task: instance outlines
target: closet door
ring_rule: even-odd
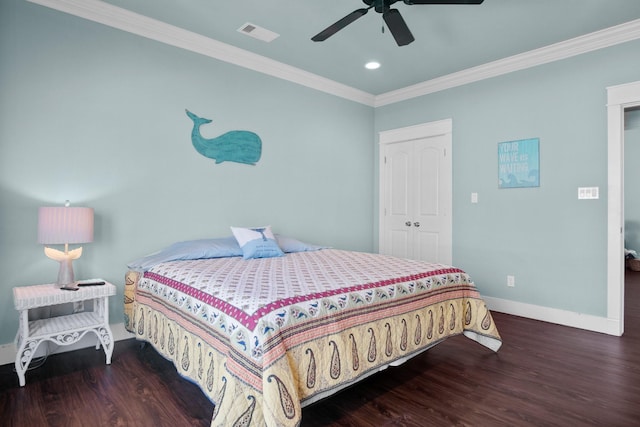
[[[414,189],[414,167],[413,145],[412,141],[390,144],[386,147],[384,172],[385,176],[385,217],[384,236],[380,236],[384,241],[384,248],[380,251],[386,254],[406,258],[412,258],[414,241],[413,231]]]
[[[446,208],[451,196],[450,179],[447,179],[447,164],[443,147],[444,136],[437,136],[414,141],[414,168],[411,172],[412,176],[413,194],[412,226],[413,234],[412,254],[410,258],[435,262],[452,263],[449,256],[450,246],[448,239],[451,217]]]
[[[385,144],[381,146],[381,202],[380,253],[401,257],[451,264],[451,179],[451,161],[448,154],[451,137],[450,133]]]

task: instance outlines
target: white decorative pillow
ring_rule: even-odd
[[[285,254],[279,246],[270,226],[245,228],[235,227],[231,227],[231,230],[243,252],[243,259],[263,258],[283,256]]]

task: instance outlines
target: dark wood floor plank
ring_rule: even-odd
[[[494,317],[504,341],[502,349],[496,354],[462,336],[450,339],[396,368],[390,368],[303,410],[302,427],[349,426],[367,427],[482,426],[593,426],[622,427],[640,425],[640,273],[628,271],[626,285],[625,336],[616,337],[498,313]],[[134,339],[116,343],[111,366],[104,365],[104,354],[94,349],[87,349],[51,356],[44,365],[27,373],[27,386],[20,388],[12,365],[0,366],[0,426],[32,426],[209,426],[214,407],[196,386],[178,375],[173,365],[148,346],[142,348]]]

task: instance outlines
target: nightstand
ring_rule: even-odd
[[[108,297],[116,294],[116,286],[106,281],[104,285],[94,286],[81,286],[78,291],[61,290],[56,284],[46,284],[13,288],[14,306],[19,312],[19,327],[16,337],[16,344],[17,350],[15,368],[18,375],[20,386],[25,386],[25,373],[39,345],[46,340],[59,345],[70,345],[79,341],[86,333],[91,332],[95,333],[98,339],[96,349],[102,344],[106,357],[106,364],[110,364],[113,350],[113,335],[109,326]],[[29,321],[28,317],[29,309],[52,306],[60,304],[81,302],[93,299],[93,311],[85,312],[79,312],[67,315]],[[102,279],[94,279],[79,282],[90,282],[103,281]]]

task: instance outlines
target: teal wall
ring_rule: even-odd
[[[398,103],[376,109],[375,132],[447,118],[453,118],[453,263],[470,272],[482,293],[487,296],[598,316],[606,316],[607,280],[607,142],[606,87],[640,80],[640,42],[636,41]],[[498,190],[497,173],[497,144],[502,141],[540,137],[540,188]],[[577,200],[577,188],[584,186],[600,187],[600,198],[596,200]],[[516,286],[511,289],[506,286],[506,275],[515,275]],[[479,204],[470,204],[471,192],[478,192]]]
[[[229,226],[272,225],[275,232],[334,247],[372,251],[373,161],[373,109],[368,107],[116,30],[20,0],[0,1],[0,306],[0,344],[12,342],[19,322],[12,300],[12,287],[56,281],[58,264],[44,256],[43,247],[37,244],[37,210],[39,206],[60,205],[68,198],[75,205],[95,208],[95,242],[84,245],[84,255],[74,263],[76,278],[102,277],[118,285],[118,296],[111,299],[110,311],[112,323],[121,323],[123,281],[127,262],[178,240],[230,235]],[[215,136],[229,130],[244,129],[256,132],[263,140],[263,157],[256,166],[229,163],[217,164],[195,152],[190,140],[192,122],[185,114],[185,108],[215,121],[201,129],[206,136]]]

